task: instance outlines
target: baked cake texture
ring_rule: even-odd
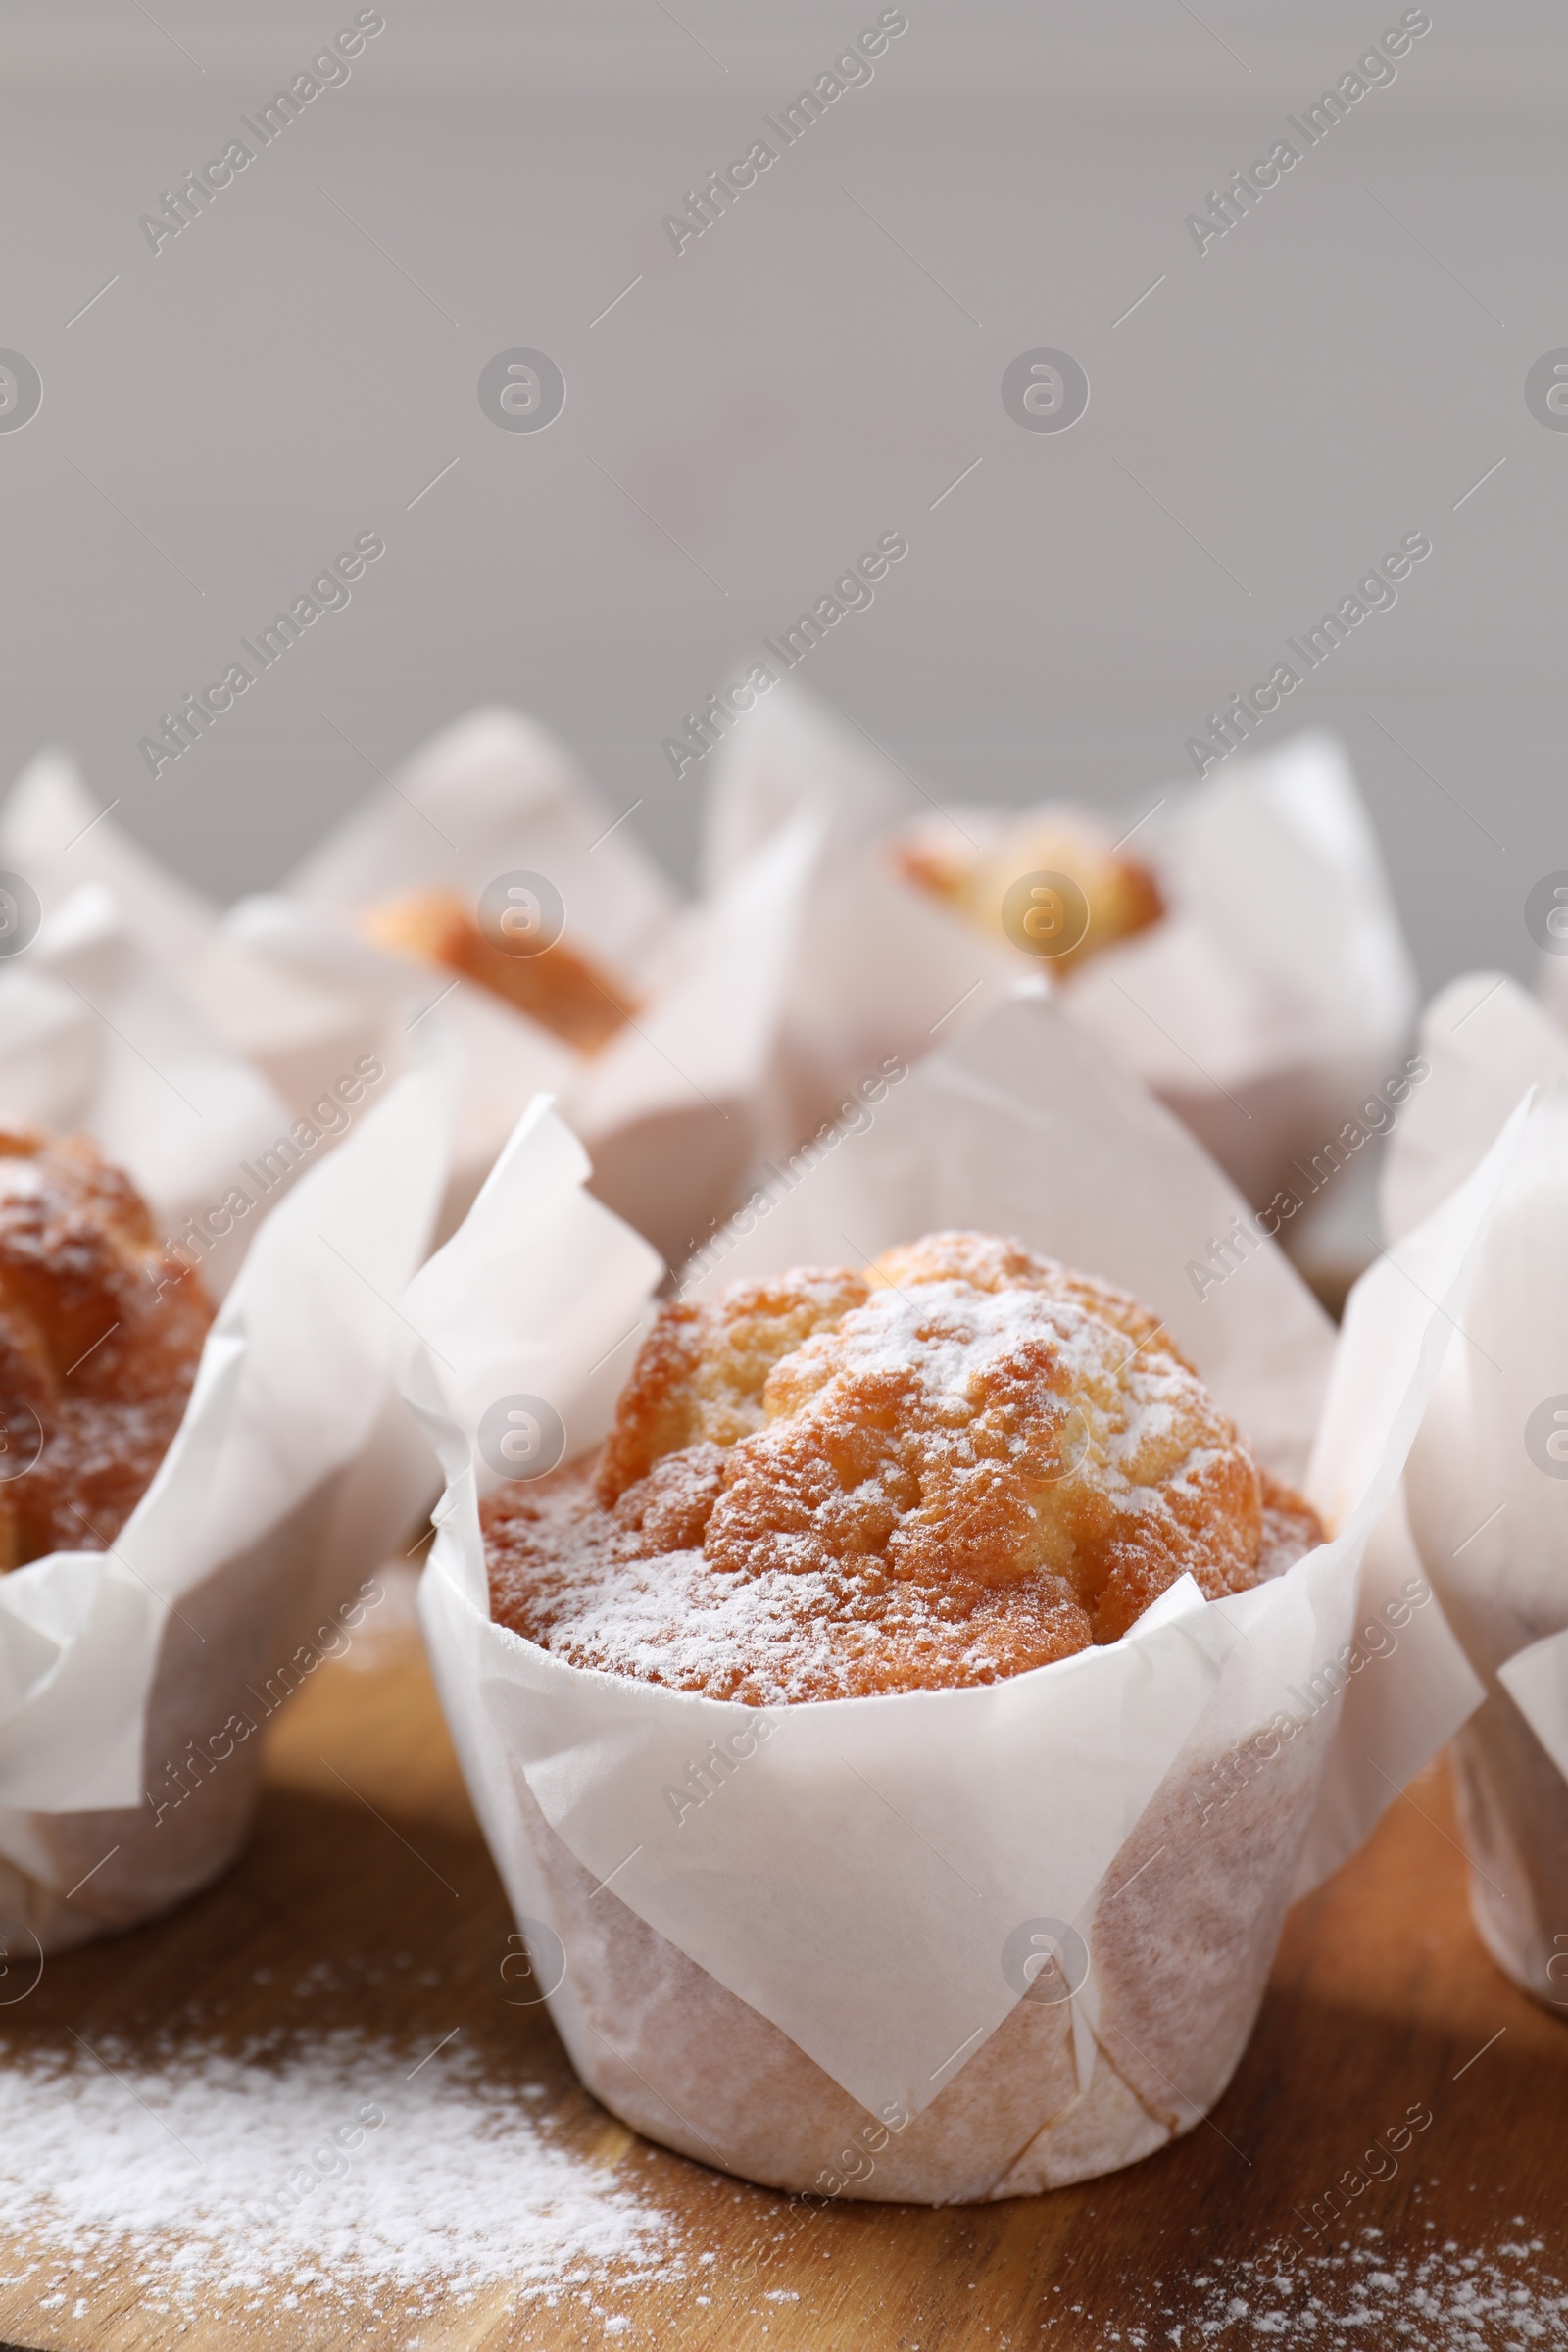
[[[497,945],[457,892],[430,887],[378,902],[361,911],[361,929],[373,943],[415,959],[439,966],[482,986],[578,1051],[592,1054],[617,1034],[636,1009],[635,1001],[597,963],[560,939],[536,954],[520,955]]]
[[[759,1705],[992,1683],[1118,1638],[1184,1572],[1212,1599],[1278,1573],[1323,1539],[1311,1506],[1264,1472],[1158,1321],[1127,1294],[994,1235],[945,1231],[887,1250],[863,1270],[805,1268],[732,1285],[709,1302],[665,1304],[647,1338],[600,1453],[539,1480],[500,1488],[482,1511],[495,1619],[569,1662]]]
[[[1081,934],[1048,956],[1053,972],[1065,975],[1102,949],[1159,920],[1165,908],[1153,872],[1137,858],[1122,856],[1088,825],[1067,815],[1030,816],[980,845],[958,839],[950,827],[915,826],[895,841],[892,852],[896,868],[909,881],[952,906],[974,924],[1018,946],[1026,944],[1010,934],[1004,910],[1008,891],[1023,875],[1059,872],[1079,887],[1087,906],[1087,923]]]
[[[146,1205],[128,1178],[81,1136],[52,1142],[32,1133],[0,1132],[0,1573],[57,1550],[100,1550],[112,1546],[162,1460],[183,1415],[213,1309],[198,1273],[158,1242]]]

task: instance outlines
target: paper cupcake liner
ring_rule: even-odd
[[[1470,1904],[1479,1935],[1498,1966],[1527,1992],[1568,2017],[1568,1599],[1562,1576],[1568,1506],[1560,1431],[1568,1414],[1561,1334],[1568,1284],[1568,1039],[1510,979],[1485,972],[1451,982],[1425,1010],[1419,1041],[1433,1077],[1392,1146],[1382,1187],[1384,1219],[1396,1235],[1467,1175],[1513,1105],[1534,1089],[1518,1151],[1493,1218],[1451,1352],[1434,1394],[1405,1477],[1411,1528],[1428,1573],[1486,1695],[1453,1742],[1452,1763],[1460,1825],[1470,1863]]]
[[[1497,1691],[1455,1736],[1451,1756],[1457,1809],[1469,1862],[1469,1897],[1473,1921],[1491,1956],[1513,1982],[1538,2000],[1568,2017],[1568,1786],[1506,1692]]]
[[[1262,1996],[1333,1726],[1325,1715],[1274,1773],[1249,1783],[1215,1827],[1191,1835],[1212,1797],[1225,1753],[1194,1748],[1171,1773],[1114,1862],[1087,1928],[1084,1981],[1070,1999],[1059,1972],[1038,1978],[1040,1997],[1022,1997],[927,2109],[911,2119],[895,2103],[872,2115],[782,2033],[593,1880],[524,1792],[518,1792],[533,1871],[530,1947],[535,1970],[564,1966],[548,2005],[581,2078],[603,2104],[635,2130],[696,2160],[791,2193],[942,2205],[1026,2196],[1128,2167],[1196,2127],[1221,2097],[1247,2045]],[[560,1951],[537,1930],[551,1920]]]
[[[341,1480],[320,1489],[256,1546],[218,1567],[202,1586],[182,1598],[165,1636],[147,1704],[145,1797],[136,1808],[7,1815],[6,1845],[33,1857],[32,1871],[0,1865],[0,1919],[25,1925],[47,1952],[65,1949],[171,1910],[228,1865],[245,1838],[258,1788],[264,1715],[254,1692],[304,1639],[303,1620],[313,1615],[309,1587],[322,1583],[318,1544]],[[230,1728],[238,1718],[253,1727],[238,1740]]]

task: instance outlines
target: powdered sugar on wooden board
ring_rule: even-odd
[[[1203,2268],[1178,2285],[1151,2283],[1137,2319],[1102,2328],[1102,2344],[1141,2352],[1171,2346],[1182,2352],[1251,2352],[1276,2345],[1333,2352],[1363,2346],[1369,2352],[1537,2352],[1568,2346],[1568,2285],[1543,2263],[1547,2244],[1516,2217],[1517,2234],[1481,2249],[1440,2235],[1429,2222],[1414,2246],[1398,2244],[1374,2227],[1320,2252],[1289,2247]],[[1059,2282],[1043,2322],[1044,2341],[1055,2333],[1075,2344],[1085,2310]]]
[[[122,2300],[133,2279],[140,2303],[176,2314],[223,2306],[247,2315],[247,2332],[323,2309],[416,2313],[503,2282],[524,2300],[588,2299],[614,2332],[614,2286],[680,2275],[684,2265],[672,2225],[607,2168],[574,2151],[543,2116],[544,2085],[497,2091],[455,2043],[422,2059],[354,2034],[334,2034],[274,2062],[190,2050],[162,2066],[100,2039],[66,2066],[0,2052],[0,2233],[11,2250],[0,2284],[32,2286],[39,2310],[90,2321],[97,2292]]]

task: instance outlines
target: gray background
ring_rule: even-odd
[[[44,407],[25,431],[0,436],[0,526],[8,556],[0,722],[7,772],[48,739],[75,749],[96,791],[180,869],[224,896],[267,883],[419,738],[483,698],[514,701],[557,728],[677,874],[689,872],[702,770],[671,778],[660,742],[885,530],[903,530],[911,553],[800,670],[938,792],[1016,800],[1064,791],[1137,811],[1187,766],[1183,742],[1407,532],[1426,530],[1435,553],[1287,705],[1263,740],[1314,721],[1342,731],[1370,800],[1425,983],[1483,960],[1531,969],[1521,908],[1536,877],[1568,861],[1561,764],[1568,439],[1536,423],[1522,398],[1529,364],[1568,338],[1561,242],[1568,184],[1568,31],[1547,5],[1433,1],[1434,30],[1232,233],[1200,257],[1183,220],[1402,15],[1402,7],[1123,0],[1112,6],[908,1],[909,31],[712,230],[676,257],[660,219],[822,70],[877,6],[639,0],[510,8],[386,0],[387,30],[189,229],[154,256],[136,222],[355,13],[136,0],[41,0],[5,11],[0,182],[9,249],[0,335],[41,370]],[[387,555],[180,763],[151,782],[135,742],[366,528],[385,535]],[[548,433],[501,433],[478,409],[479,368],[507,345],[539,346],[565,371],[567,407]],[[1074,353],[1094,391],[1070,433],[1024,433],[1001,406],[1003,368],[1036,344]]]

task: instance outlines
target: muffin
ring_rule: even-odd
[[[50,1142],[34,1133],[0,1132],[0,1573],[54,1552],[110,1549],[144,1493],[181,1421],[214,1309],[197,1273],[157,1241],[147,1207],[130,1181],[82,1136]]]
[[[0,1729],[4,1767],[0,1943],[15,1930],[12,1955],[61,1952],[160,1916],[208,1884],[235,1858],[256,1811],[270,1723],[385,1596],[370,1572],[400,1550],[428,1492],[428,1466],[389,1390],[384,1317],[423,1258],[445,1176],[449,1102],[444,1072],[411,1072],[277,1202],[253,1215],[237,1276],[216,1315],[183,1246],[163,1248],[133,1186],[87,1143],[0,1133],[0,1518],[15,1574],[0,1577]]]
[[[1115,1640],[1184,1572],[1212,1599],[1279,1573],[1323,1538],[1311,1506],[1267,1476],[1157,1321],[1126,1294],[996,1236],[947,1231],[886,1251],[863,1271],[807,1268],[730,1286],[710,1303],[666,1303],[646,1341],[601,1452],[537,1482],[502,1487],[482,1511],[494,1617],[568,1662],[760,1707],[992,1683]]]
[[[1011,1770],[1008,1727],[1041,1726],[1073,1690],[1054,1684],[985,1713],[1015,1676],[1117,1642],[1184,1572],[1213,1598],[1278,1576],[1323,1539],[1314,1511],[1266,1473],[1155,1318],[1125,1293],[1003,1238],[949,1230],[886,1251],[863,1270],[801,1268],[662,1309],[593,1458],[495,1492],[479,1512],[494,1621],[531,1645],[510,1677],[547,1781],[514,1765],[508,1877],[552,2013],[584,2081],[627,2124],[698,2160],[788,2191],[946,2204],[1029,2194],[1135,2162],[1196,2125],[1224,2090],[1262,1994],[1333,1720],[1326,1711],[1252,1746],[1272,1711],[1246,1667],[1137,1801],[1128,1798],[1162,1673],[1188,1674],[1200,1649],[1183,1633],[1171,1653],[1126,1644],[1126,1675],[1095,1684],[1099,1713],[1067,1744],[1129,1808],[1114,1865],[1094,1892],[1026,1907],[1070,1910],[1080,1925],[978,1905],[956,1828],[933,1846],[917,1824],[949,1755],[978,1857],[999,1832],[984,1798],[971,1819],[973,1756],[987,1754],[1049,1840],[1062,1789]],[[680,1933],[688,1901],[738,1908],[761,1939],[808,1858],[796,1828],[796,1794],[815,1810],[835,1773],[874,1810],[854,1829],[871,1868],[938,1874],[904,1933],[951,1938],[955,1903],[985,1950],[960,2009],[990,2009],[941,2090],[907,2102],[852,2096],[840,2066],[778,2024],[750,1959],[712,1954],[711,1929]],[[561,1833],[588,1739],[635,1757],[613,1815],[626,1862],[603,1877]],[[559,1679],[582,1668],[586,1684],[644,1690],[658,1736],[646,1751],[629,1744],[639,1709]],[[618,1873],[662,1836],[653,1907]],[[862,2003],[868,1924],[853,1914],[843,1924]],[[564,1782],[554,1750],[576,1715],[578,1759]],[[817,1702],[868,1700],[889,1711],[871,1725]]]
[[[441,888],[426,888],[379,901],[362,910],[359,928],[376,945],[477,983],[579,1052],[593,1054],[616,1035],[636,1010],[636,1001],[595,961],[560,939],[535,954],[519,955],[497,944],[457,892]]]
[[[1120,854],[1089,823],[1063,812],[1032,815],[1000,831],[980,846],[958,838],[951,827],[915,826],[897,839],[891,850],[895,866],[906,880],[946,903],[974,925],[1050,961],[1054,972],[1065,975],[1101,950],[1156,922],[1166,910],[1158,885],[1148,865]],[[1079,896],[1069,906],[1041,914],[1016,888],[1026,877],[1044,874],[1065,878]]]

